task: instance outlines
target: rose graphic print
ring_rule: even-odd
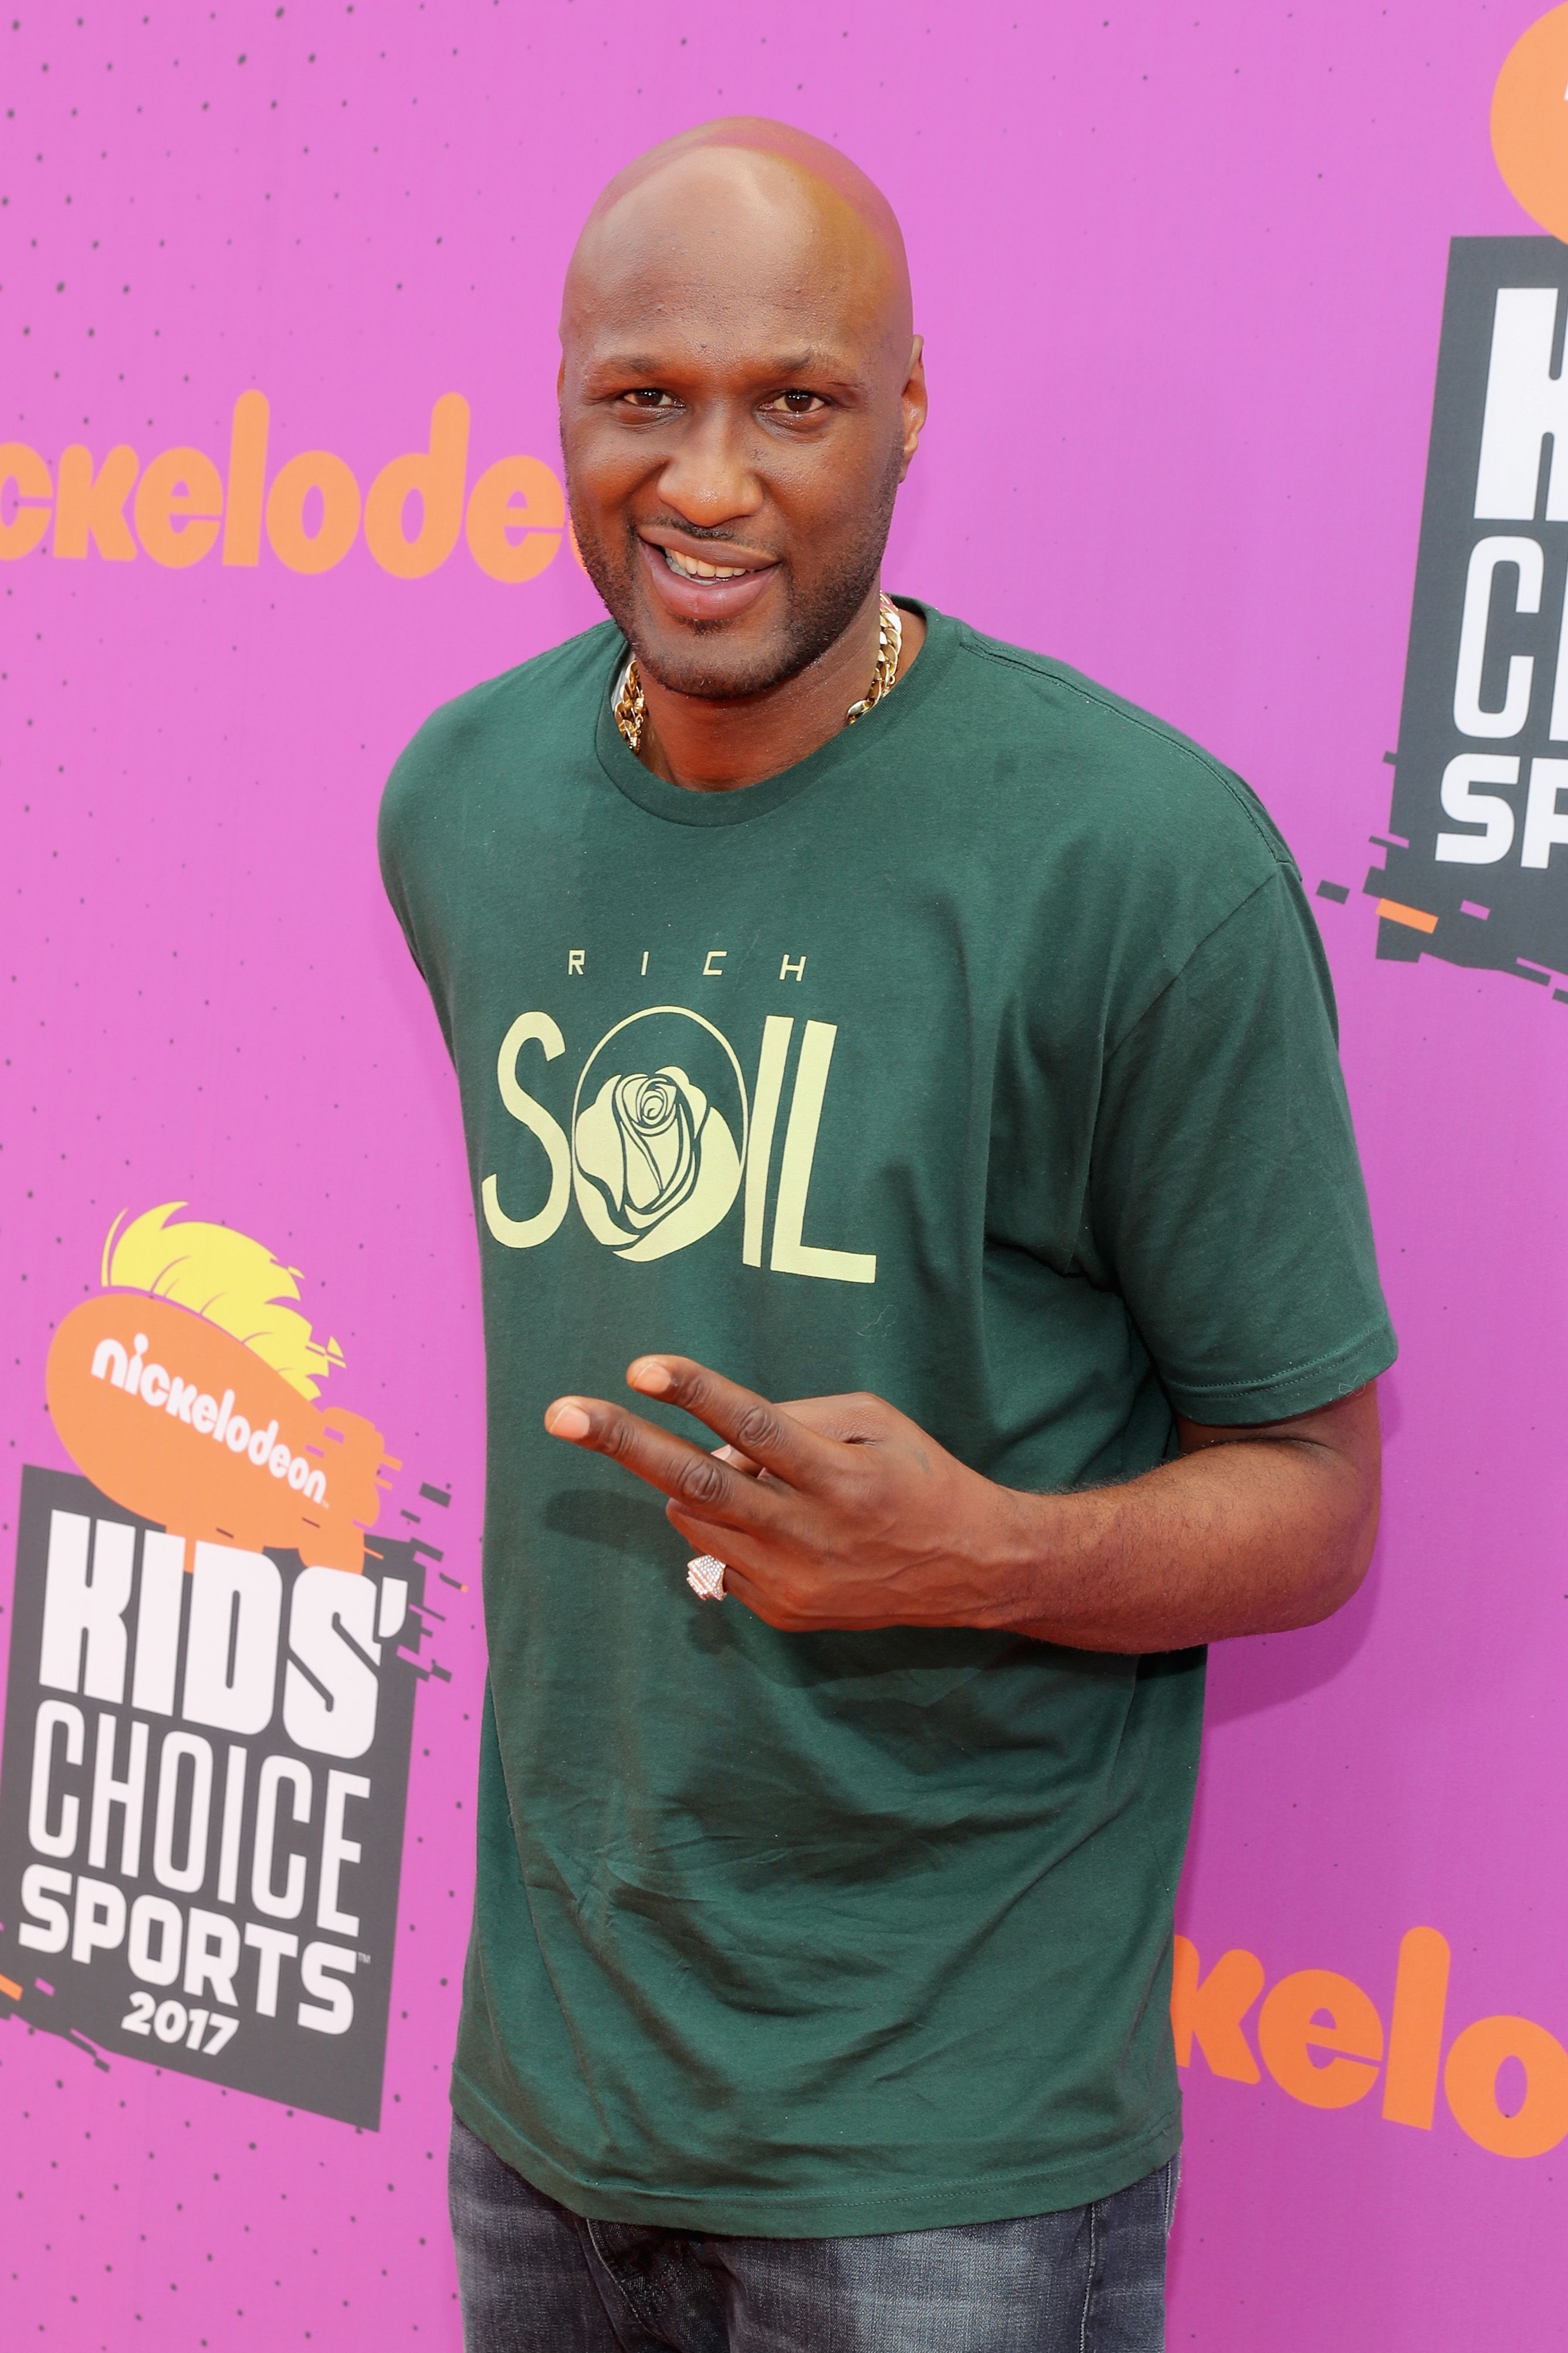
[[[706,1099],[681,1069],[665,1068],[651,1078],[642,1073],[607,1079],[595,1103],[580,1119],[577,1131],[579,1157],[584,1168],[605,1187],[614,1207],[640,1232],[651,1229],[688,1198],[698,1178],[696,1139],[709,1113]]]
[[[746,1104],[739,1067],[727,1042],[712,1026],[683,1009],[659,1007],[617,1026],[594,1051],[579,1084],[572,1136],[575,1188],[583,1217],[595,1236],[628,1261],[653,1261],[703,1238],[724,1219],[739,1192],[745,1141]],[[650,1069],[625,1069],[633,1042],[626,1031],[652,1023],[647,1043],[671,1046],[678,1054]],[[728,1118],[713,1098],[721,1087],[738,1116]],[[618,1039],[622,1050],[611,1058],[606,1050]]]

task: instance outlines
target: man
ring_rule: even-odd
[[[476,1913],[454,2080],[453,2215],[469,2348],[771,2353],[1146,2353],[1163,2342],[1164,2253],[1181,2128],[1168,2017],[1172,1910],[1195,1777],[1206,1641],[1311,1622],[1354,1591],[1373,1544],[1379,1484],[1374,1377],[1392,1360],[1316,934],[1288,851],[1246,786],[1172,731],[1061,667],[879,591],[882,546],[927,406],[901,238],[883,198],[837,153],[778,123],[713,123],[642,158],[605,190],[571,262],[562,322],[561,421],[576,539],[613,621],[460,699],[433,718],[396,768],[383,813],[384,871],[458,1068],[480,1222],[489,1374],[488,1634]]]

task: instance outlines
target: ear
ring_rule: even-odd
[[[916,452],[928,411],[928,398],[923,361],[923,337],[916,336],[912,343],[908,375],[900,397],[903,428],[903,461],[899,479],[903,480]]]

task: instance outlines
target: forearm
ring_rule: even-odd
[[[1003,1550],[994,1565],[1001,1609],[986,1620],[1069,1647],[1126,1653],[1174,1650],[1226,1637],[1284,1630],[1326,1618],[1353,1594],[1366,1569],[1377,1529],[1377,1462],[1305,1438],[1216,1438],[1125,1485],[1056,1496],[1016,1495],[997,1531]]]
[[[545,1423],[556,1436],[609,1457],[666,1494],[668,1516],[690,1546],[726,1564],[726,1588],[768,1623],[786,1632],[912,1626],[1005,1629],[1072,1648],[1134,1653],[1180,1649],[1226,1636],[1285,1630],[1327,1616],[1353,1592],[1370,1558],[1377,1521],[1380,1451],[1375,1383],[1296,1418],[1242,1429],[1176,1421],[1183,1458],[1118,1487],[1047,1496],[1008,1490],[967,1466],[886,1400],[861,1393],[773,1404],[686,1357],[648,1356],[628,1368],[629,1386],[692,1414],[725,1442],[711,1451],[603,1399],[566,1395],[551,1405]]]

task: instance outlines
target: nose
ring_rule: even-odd
[[[659,491],[671,509],[697,528],[712,529],[756,515],[764,500],[751,456],[751,420],[748,411],[716,402],[700,409],[672,448],[659,477]]]

